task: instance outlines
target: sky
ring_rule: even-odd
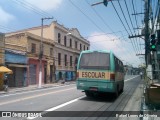
[[[123,0],[108,2],[107,6],[100,4],[95,6],[91,6],[93,3],[102,2],[102,0],[0,0],[0,31],[5,33],[14,31],[33,27],[41,25],[41,18],[46,17],[53,17],[53,20],[48,20],[44,21],[44,24],[49,24],[54,20],[68,28],[77,28],[82,36],[86,39],[90,41],[90,48],[93,50],[100,50],[102,49],[111,50],[122,60],[125,65],[131,65],[137,67],[144,63],[144,55],[137,56],[137,54],[144,54],[144,40],[140,38],[135,38],[129,39],[128,37],[133,35],[140,34],[144,26],[144,14],[134,15],[131,14],[138,13],[144,13],[144,4],[143,0]],[[140,29],[134,29],[136,28],[142,28]]]

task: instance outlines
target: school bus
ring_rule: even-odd
[[[111,51],[101,50],[91,51],[93,50],[89,50],[85,51],[82,51],[79,58],[77,66],[77,79],[76,83],[77,89],[82,90],[85,92],[86,96],[93,96],[94,94],[107,92],[114,93],[115,96],[118,97],[119,93],[123,91],[124,85],[124,72],[123,65],[122,61],[115,56],[115,54]]]

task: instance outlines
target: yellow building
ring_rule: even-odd
[[[4,34],[2,33],[0,33],[0,66],[3,65],[4,65],[4,47],[5,49],[4,42]]]
[[[67,28],[62,25],[60,25],[57,21],[53,21],[50,25],[45,25],[43,29],[43,34],[44,38],[53,40],[55,43],[54,53],[55,65],[56,70],[55,73],[55,78],[57,81],[61,79],[70,80],[75,80],[76,76],[76,66],[78,61],[78,57],[79,57],[81,51],[90,49],[90,42],[80,35],[80,33],[77,28],[70,28],[72,29]],[[39,36],[41,35],[41,27],[33,27],[35,28],[26,29],[26,31]]]
[[[39,73],[40,59],[39,60],[40,49],[41,37],[28,32],[13,32],[15,33],[10,33],[5,35],[6,55],[6,64],[13,72],[13,74],[11,78],[9,78],[13,80],[10,82],[10,86],[20,87],[21,86],[26,86],[34,84],[38,84],[39,77]],[[43,46],[42,69],[42,84],[45,83],[49,83],[54,82],[54,58],[53,60],[54,52],[54,43],[52,40],[44,38],[42,42]],[[11,58],[12,56],[12,60]]]
[[[67,28],[62,25],[61,25],[56,21],[52,21],[51,24],[43,26],[43,37],[50,40],[54,43],[55,43],[53,54],[54,54],[54,60],[55,62],[53,66],[54,66],[54,70],[50,70],[54,72],[53,74],[55,74],[55,80],[57,81],[61,79],[70,80],[74,80],[76,77],[76,67],[78,59],[79,56],[81,51],[90,49],[90,42],[80,35],[80,33],[77,28],[70,28],[72,29]],[[9,35],[11,35],[19,33],[28,32],[38,36],[41,36],[41,26],[37,26],[39,27],[35,27],[23,30],[17,31],[18,32],[9,33]]]
[[[4,47],[5,49],[4,42],[4,34],[2,33],[0,33],[0,66],[3,66],[4,64]],[[3,73],[0,73],[0,90],[3,89]]]

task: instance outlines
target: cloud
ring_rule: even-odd
[[[14,16],[10,14],[5,11],[4,11],[2,7],[0,7],[0,17],[1,15],[0,22],[2,24],[7,24],[16,17],[14,17]]]
[[[61,4],[63,0],[24,0],[27,2],[35,6],[36,7],[45,11],[49,11],[54,10],[58,8],[59,8],[59,7]]]
[[[120,41],[119,37],[109,34],[107,35],[103,33],[95,32],[91,34],[88,38],[89,42],[90,41],[92,51],[93,50],[107,50],[111,51],[110,50],[114,52],[121,60],[124,60],[124,64],[128,63],[130,64],[134,64],[132,65],[137,66],[141,63],[138,62],[140,62],[134,51],[133,51],[131,43],[130,43],[127,41],[121,39]]]

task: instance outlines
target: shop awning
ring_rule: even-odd
[[[18,67],[23,68],[30,67],[28,65],[24,65],[16,64],[6,64],[10,67]]]
[[[13,73],[12,70],[11,70],[4,66],[0,66],[0,73],[4,73],[11,74]]]

